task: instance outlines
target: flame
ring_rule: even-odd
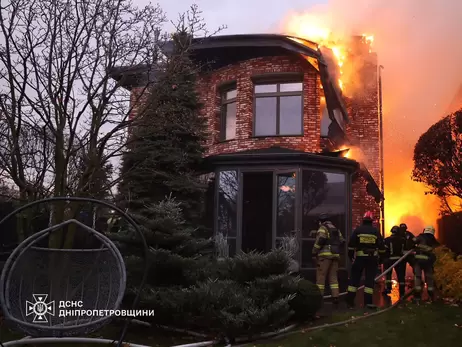
[[[349,63],[348,59],[349,49],[349,38],[334,32],[324,24],[325,20],[321,17],[308,14],[295,14],[289,17],[284,26],[284,31],[288,34],[300,38],[312,41],[317,43],[319,47],[325,47],[331,49],[336,61],[340,77],[338,80],[338,84],[342,92],[346,92],[348,86],[354,77],[353,68]],[[369,45],[369,52],[372,52],[372,45],[374,41],[374,35],[363,33],[362,35],[363,41]],[[295,38],[291,38],[299,42],[303,40]]]
[[[393,172],[390,176],[385,172],[385,183],[391,175],[392,182],[385,186],[386,203],[385,208],[385,228],[388,233],[392,226],[405,222],[413,233],[420,233],[425,224],[434,224],[438,217],[438,210],[433,207],[438,203],[436,197],[430,196],[423,198],[425,189],[422,185],[410,180],[410,172],[412,168],[408,159],[397,173]],[[328,21],[326,15],[306,13],[304,14],[294,14],[285,19],[284,32],[290,35],[315,42],[321,47],[325,47],[331,49],[337,65],[340,76],[338,84],[344,94],[348,95],[350,84],[358,77],[353,62],[349,60],[349,48],[352,36],[344,34],[339,31],[335,32],[325,25]],[[367,159],[360,148],[351,147],[344,157],[368,164]],[[367,33],[361,33],[362,41],[367,44],[371,54],[374,41],[374,35]],[[401,187],[405,181],[406,195],[403,196]],[[420,211],[426,211],[424,216],[418,217]],[[407,170],[403,170],[404,165]]]

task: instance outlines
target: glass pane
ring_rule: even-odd
[[[280,84],[280,91],[283,92],[287,92],[302,91],[303,89],[303,83],[301,82],[297,82],[299,83],[288,83]]]
[[[227,91],[225,95],[226,100],[233,99],[237,97],[237,91],[236,89],[232,89],[234,90]]]
[[[320,213],[327,213],[330,217],[331,221],[342,233],[346,240],[349,235],[346,235],[346,209],[347,203],[345,175],[340,173],[332,173],[310,170],[303,170],[302,177],[302,237],[305,238],[313,237],[313,231],[318,229],[318,224],[317,219]]]
[[[316,266],[312,260],[312,249],[314,245],[315,240],[311,240],[302,240],[302,250],[301,248],[302,254],[302,263],[301,267],[304,268],[315,268]]]
[[[276,135],[276,129],[277,107],[277,97],[261,97],[255,99],[255,136],[267,136]]]
[[[295,230],[295,180],[295,173],[286,173],[277,175],[277,214],[277,226],[276,237],[289,236],[291,231]]]
[[[284,97],[280,97],[280,135],[302,135],[302,96],[286,96]]]
[[[236,102],[233,102],[226,104],[225,129],[225,140],[227,140],[234,139],[236,135]]]
[[[328,135],[329,127],[332,122],[332,121],[329,116],[327,107],[325,101],[324,97],[322,101],[321,99],[320,109],[321,115],[321,123],[320,136],[325,137],[329,136]]]
[[[272,93],[277,92],[277,85],[275,84],[262,84],[260,85],[255,85],[255,93]]]
[[[228,237],[236,237],[237,215],[237,203],[238,181],[237,171],[223,171],[219,173],[218,210],[218,232],[219,232]]]

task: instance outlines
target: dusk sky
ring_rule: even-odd
[[[184,0],[159,0],[152,3],[159,3],[163,10],[166,12],[169,19],[173,20],[178,17],[178,13],[183,12],[188,9],[191,4],[196,3],[202,11],[209,30],[214,30],[221,25],[227,25],[227,30],[223,31],[222,34],[256,33],[272,32],[276,32],[282,18],[289,13],[293,11],[304,11],[317,4],[324,4],[328,1],[318,0],[291,0],[287,1],[271,0],[198,0],[194,1]],[[149,0],[134,0],[139,5],[148,4]]]

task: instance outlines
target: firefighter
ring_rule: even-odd
[[[432,226],[428,226],[424,228],[423,233],[422,233],[416,237],[416,242],[415,249],[416,247],[415,262],[415,276],[414,297],[417,302],[420,301],[422,289],[422,273],[424,274],[427,287],[427,291],[430,302],[435,299],[434,292],[433,266],[436,259],[436,257],[433,250],[440,245],[434,236],[435,232],[435,228]]]
[[[404,235],[406,241],[405,243],[404,252],[406,252],[414,248],[416,239],[413,233],[409,231],[407,226],[404,222],[399,225],[399,233],[403,235]],[[410,254],[406,257],[406,261],[412,269],[412,270],[415,275],[414,267],[415,263],[415,259],[414,255]]]
[[[373,226],[373,213],[369,211],[364,214],[362,225],[356,228],[351,235],[348,245],[348,256],[353,263],[352,265],[350,279],[348,288],[347,303],[350,308],[353,308],[357,290],[359,286],[362,273],[365,271],[364,303],[366,307],[373,309],[377,307],[373,303],[373,294],[375,283],[375,277],[379,260],[379,256],[384,256],[385,250],[382,236],[377,228]]]
[[[386,259],[384,262],[384,271],[390,267],[399,259],[404,255],[404,251],[406,240],[405,235],[399,232],[400,230],[398,226],[393,226],[391,230],[391,234],[389,237],[385,238],[384,243],[386,251]],[[401,298],[405,295],[405,283],[406,265],[406,261],[404,260],[396,265],[394,269],[396,273],[398,279],[399,287],[399,293]],[[385,296],[391,294],[392,284],[392,276],[393,270],[392,270],[386,274],[386,287],[384,291]]]
[[[343,236],[339,229],[330,221],[329,215],[322,213],[318,219],[319,227],[317,231],[315,243],[312,250],[312,254],[317,264],[316,281],[318,287],[323,294],[324,292],[326,280],[327,278],[328,280],[332,295],[332,300],[335,306],[338,306],[339,291],[339,287],[337,274],[339,265],[340,253],[341,246],[345,241]]]

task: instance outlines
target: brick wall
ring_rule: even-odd
[[[252,59],[216,70],[200,77],[198,83],[199,92],[204,105],[202,112],[208,123],[208,127],[211,131],[207,145],[208,149],[207,155],[236,152],[245,150],[266,148],[275,145],[279,145],[283,147],[310,152],[318,152],[320,148],[319,87],[320,80],[316,70],[304,59],[293,56],[281,57],[269,57]],[[253,82],[251,78],[260,74],[283,73],[303,73],[303,86],[304,132],[303,136],[260,137],[252,138],[253,120]],[[219,85],[235,81],[237,86],[237,108],[236,139],[224,142],[219,142],[220,98]]]
[[[364,49],[364,44],[358,40],[352,47],[352,56],[358,67],[358,79],[356,85],[352,86],[353,91],[351,97],[347,99],[347,104],[348,112],[351,122],[346,129],[349,136],[357,141],[364,155],[362,159],[376,182],[380,186],[380,171],[381,167],[380,152],[380,141],[378,103],[378,70],[377,55],[374,53],[369,53],[368,49]],[[353,185],[353,226],[361,223],[362,215],[368,210],[372,211],[378,219],[380,216],[380,207],[373,198],[368,195],[366,191],[366,184],[363,178],[359,178]]]

